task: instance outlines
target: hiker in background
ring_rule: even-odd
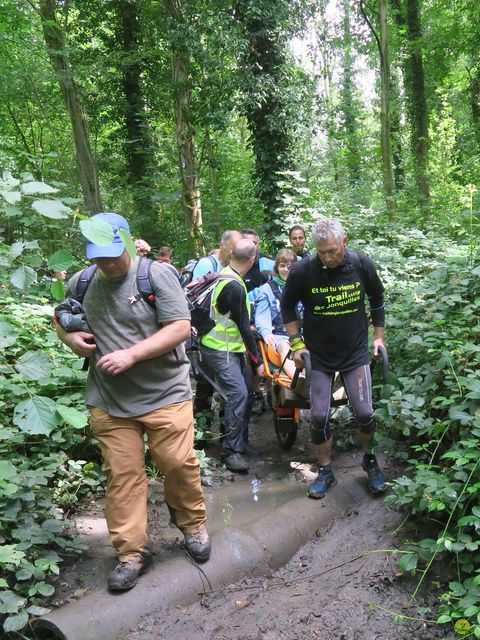
[[[211,255],[198,261],[197,266],[203,262],[201,269],[203,275],[220,271],[229,264],[234,244],[241,239],[241,235],[239,231],[233,230],[227,230],[222,234],[218,251],[218,255]],[[206,430],[210,430],[212,423],[212,402],[214,390],[211,384],[201,376],[196,377],[196,383],[194,403],[194,412],[196,417],[203,414]],[[194,269],[193,275],[197,274],[197,269]]]
[[[136,255],[139,256],[147,256],[151,251],[151,246],[145,241],[141,239],[135,239],[135,243]]]
[[[245,374],[245,358],[246,352],[259,377],[263,377],[265,372],[254,337],[250,328],[250,307],[243,278],[256,259],[256,246],[249,240],[241,239],[234,245],[229,266],[222,269],[221,273],[232,277],[220,280],[216,283],[212,298],[212,318],[216,323],[212,330],[200,339],[200,348],[203,366],[210,377],[215,380],[227,398],[225,409],[225,434],[222,442],[221,459],[227,468],[236,472],[248,472],[249,464],[245,456],[257,452],[248,441],[248,428],[251,412],[252,396],[248,380]]]
[[[260,252],[260,242],[258,233],[252,229],[243,229],[242,236],[254,243],[256,250],[256,254],[254,262],[252,266],[244,277],[249,300],[252,306],[252,312],[254,315],[254,308],[256,299],[259,294],[260,287],[273,277],[274,273],[274,261]],[[266,407],[264,397],[260,387],[260,381],[253,370],[250,366],[251,382],[254,396],[252,408],[252,414],[260,415],[264,412]]]
[[[142,258],[131,259],[119,234],[122,229],[130,233],[128,222],[117,213],[100,213],[91,218],[109,224],[115,237],[110,245],[103,246],[87,241],[86,256],[97,265],[82,300],[86,319],[91,330],[67,332],[57,324],[57,335],[77,356],[90,359],[85,400],[90,412],[92,431],[101,448],[107,480],[105,512],[111,540],[119,562],[108,577],[108,588],[113,591],[129,590],[151,563],[152,557],[147,528],[147,480],[145,472],[145,433],[152,458],[164,477],[165,497],[173,521],[183,533],[186,551],[198,562],[208,560],[210,553],[210,541],[205,525],[206,517],[199,465],[193,448],[194,428],[188,361],[183,342],[190,337],[190,313],[178,280],[165,264],[151,263],[149,277],[154,299],[150,307],[138,292],[137,269]],[[78,272],[68,283],[67,296],[74,299],[82,272]]]
[[[290,347],[286,330],[281,317],[280,301],[282,296],[284,287],[292,265],[296,262],[296,255],[289,249],[281,249],[276,256],[274,266],[275,277],[260,287],[260,292],[255,307],[255,325],[262,340],[277,351],[283,364],[283,371],[292,379],[296,368],[292,359],[287,359]]]
[[[230,258],[234,244],[241,238],[240,232],[235,230],[226,230],[221,237],[218,252],[215,250],[207,256],[200,259],[196,264],[192,273],[192,281],[208,273],[221,271],[220,270],[229,264]]]
[[[158,263],[162,263],[173,264],[173,256],[174,256],[172,247],[167,246],[161,246],[158,251],[157,257],[157,261]]]
[[[159,248],[156,262],[162,264],[167,268],[172,271],[178,279],[181,277],[176,268],[173,264],[173,251],[171,247],[167,246],[163,246]]]
[[[301,260],[307,258],[310,254],[305,250],[306,238],[305,229],[301,226],[297,224],[291,227],[289,231],[289,240],[293,251],[297,256],[296,260]]]

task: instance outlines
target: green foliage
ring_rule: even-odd
[[[477,338],[480,332],[480,262],[478,252],[471,253],[471,246],[477,236],[468,236],[462,246],[431,230],[428,236],[416,230],[385,227],[377,241],[367,243],[353,238],[353,244],[365,248],[378,264],[387,287],[388,317],[386,338],[394,374],[382,389],[377,416],[387,435],[385,445],[390,442],[406,461],[406,473],[390,483],[392,492],[385,501],[403,509],[427,525],[433,536],[411,544],[398,564],[403,572],[418,572],[420,584],[424,581],[433,562],[439,554],[451,560],[457,581],[446,595],[440,611],[439,623],[467,620],[472,635],[480,634],[477,618],[479,592],[476,575],[480,570],[480,555],[478,534],[480,530],[480,462],[479,453],[480,431],[480,348]],[[353,225],[354,233],[366,238],[376,232],[371,219],[367,217]],[[400,442],[404,443],[403,452],[399,452]]]

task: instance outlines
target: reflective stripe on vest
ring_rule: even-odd
[[[230,318],[230,314],[220,314],[217,309],[217,300],[222,290],[230,280],[227,279],[218,281],[213,294],[211,304],[210,315],[216,323],[213,329],[201,339],[201,343],[205,346],[220,351],[245,352],[246,349],[237,324]],[[221,270],[220,274],[227,274],[233,276],[243,287],[247,295],[245,284],[243,280],[234,270],[227,266]],[[248,300],[246,300],[247,310],[250,318],[250,306]]]

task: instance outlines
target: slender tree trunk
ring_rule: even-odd
[[[391,68],[390,81],[390,122],[392,154],[395,188],[397,192],[404,188],[405,182],[405,174],[402,147],[402,127],[401,123],[402,103],[399,87],[400,82],[399,71],[395,68]]]
[[[95,162],[89,141],[87,122],[81,99],[74,80],[71,68],[65,48],[65,42],[64,33],[56,20],[56,0],[39,0],[39,7],[42,20],[42,28],[50,59],[56,72],[61,92],[69,114],[72,128],[76,152],[76,161],[86,208],[89,212],[94,213],[102,211],[99,184]]]
[[[381,138],[382,160],[383,180],[384,194],[390,219],[395,222],[397,216],[397,208],[393,176],[390,123],[390,68],[389,57],[387,13],[386,0],[379,0],[380,49],[381,104]]]
[[[470,99],[472,118],[475,137],[478,145],[480,145],[480,64],[470,76],[470,83],[469,87],[470,91]]]
[[[358,186],[360,179],[360,169],[361,157],[359,145],[359,136],[356,110],[357,106],[355,98],[355,88],[351,36],[350,9],[349,0],[343,0],[344,13],[343,22],[343,38],[344,48],[342,85],[340,94],[341,96],[341,103],[340,107],[345,135],[346,159],[349,182],[353,186]]]
[[[207,156],[210,176],[212,199],[212,220],[216,239],[220,239],[221,233],[221,228],[218,204],[219,200],[217,174],[217,161],[214,154],[214,150],[209,128],[207,127],[205,138],[205,143],[207,151]]]
[[[420,13],[420,0],[406,0],[407,44],[406,76],[407,102],[412,134],[411,136],[412,150],[416,165],[415,169],[417,186],[427,207],[430,196],[430,189],[428,177],[429,120],[426,96],[423,60],[421,40],[422,35]]]
[[[148,219],[152,217],[154,212],[151,198],[149,168],[149,161],[151,154],[151,138],[149,125],[146,117],[141,78],[142,70],[142,63],[139,49],[141,37],[139,19],[137,11],[137,0],[117,0],[115,5],[118,15],[120,34],[124,56],[122,63],[122,70],[123,74],[122,83],[125,100],[125,124],[127,136],[125,151],[130,178],[133,184],[134,204],[137,211],[137,224],[141,234],[148,233]]]
[[[201,203],[194,131],[190,118],[191,87],[189,54],[180,35],[175,33],[175,29],[184,22],[180,0],[165,0],[165,5],[171,24],[171,41],[175,119],[177,144],[179,155],[179,170],[183,193],[185,214],[185,222],[188,233],[195,242],[197,252],[201,253],[202,218]]]

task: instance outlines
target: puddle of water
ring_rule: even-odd
[[[286,477],[283,472],[283,480],[268,480],[256,478],[251,480],[239,481],[228,487],[223,487],[215,490],[205,496],[208,516],[208,527],[211,532],[227,527],[237,527],[258,518],[300,496],[304,496],[306,492],[305,484],[297,481],[293,474]]]

